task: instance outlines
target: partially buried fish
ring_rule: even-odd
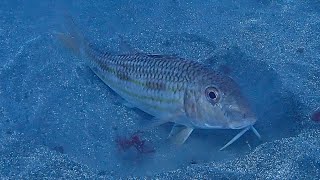
[[[206,129],[243,129],[235,137],[219,150],[224,149],[235,141],[248,130],[252,129],[255,134],[260,138],[259,134],[253,126],[257,120],[254,114],[251,110],[247,101],[243,96],[237,83],[230,77],[215,71],[201,63],[170,56],[138,53],[132,54],[123,54],[117,55],[99,50],[72,27],[69,33],[57,33],[57,37],[68,47],[76,53],[87,60],[90,67],[103,81],[107,85],[131,104],[136,107],[155,117],[154,124],[159,125],[168,122],[175,122],[169,136],[173,136],[174,143],[183,144],[187,139],[195,128]]]

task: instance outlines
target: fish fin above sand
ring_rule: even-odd
[[[177,124],[176,122],[172,127],[172,128],[167,138],[168,138],[168,139],[172,137],[182,130],[184,127],[185,129],[185,126]]]
[[[176,134],[176,136],[172,138],[172,142],[177,145],[181,145],[184,144],[184,143],[188,138],[193,131],[195,129],[188,127],[184,127],[181,131]]]

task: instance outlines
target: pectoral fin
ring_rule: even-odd
[[[188,138],[192,132],[193,130],[193,128],[185,127],[172,139],[172,141],[173,143],[178,145],[182,145]]]
[[[175,123],[172,127],[172,128],[167,138],[168,138],[168,139],[172,137],[182,130],[183,129],[186,127]]]

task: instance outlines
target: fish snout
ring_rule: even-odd
[[[249,107],[244,106],[246,107],[244,107],[232,105],[230,105],[229,108],[229,110],[234,112],[235,113],[236,113],[244,119],[247,118],[254,118],[255,116],[254,114]]]
[[[233,129],[241,129],[252,125],[256,123],[257,119],[254,114],[249,111],[243,111],[243,109],[238,108],[234,108],[229,110],[232,110],[230,111],[229,112],[229,127]]]
[[[230,107],[229,105],[229,124],[230,128],[235,129],[241,129],[252,125],[256,123],[257,119],[255,115],[249,108],[231,105]]]

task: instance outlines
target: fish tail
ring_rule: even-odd
[[[87,44],[84,37],[77,28],[71,16],[66,16],[65,21],[65,28],[68,30],[65,32],[55,32],[55,36],[64,46],[70,50],[75,54],[78,56],[80,56],[82,55],[84,51],[83,51],[85,44]]]

